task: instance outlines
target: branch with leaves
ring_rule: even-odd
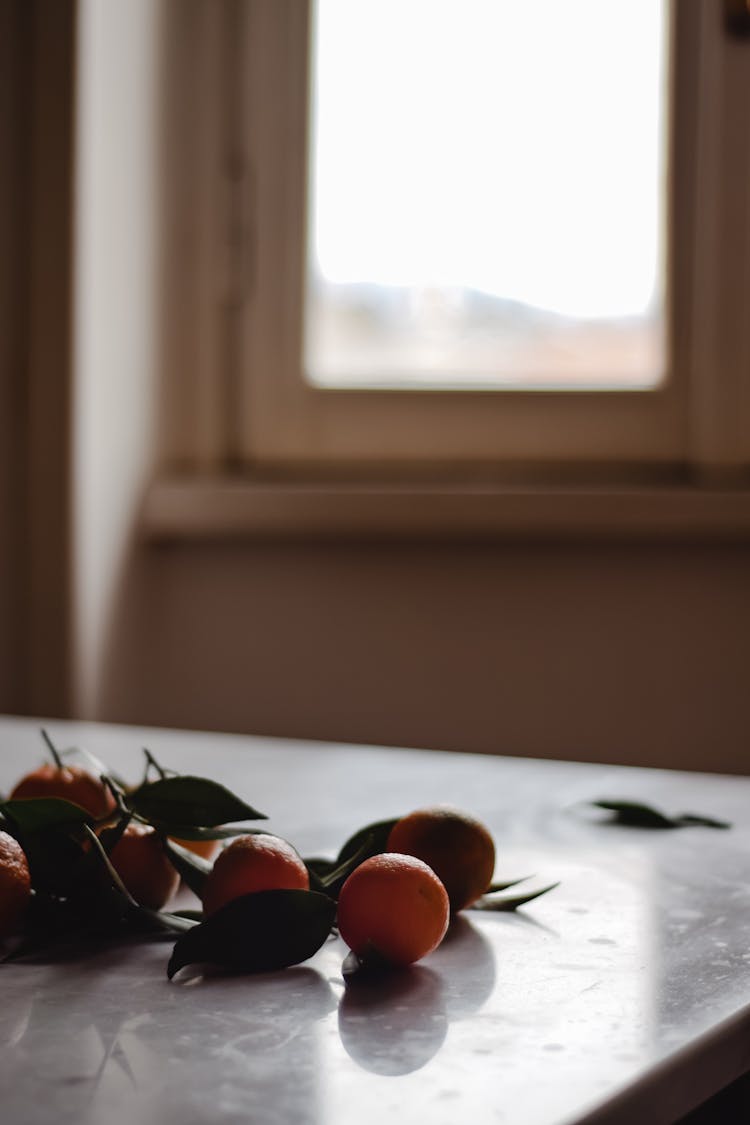
[[[265,814],[215,781],[165,769],[146,748],[142,782],[132,789],[87,751],[57,749],[46,732],[42,733],[54,763],[39,770],[31,791],[48,795],[18,796],[31,774],[0,805],[0,828],[18,841],[27,859],[33,888],[22,933],[7,953],[5,960],[40,954],[54,945],[88,944],[92,942],[178,938],[167,969],[170,978],[186,965],[207,963],[235,971],[259,971],[282,968],[309,959],[336,930],[337,900],[346,881],[362,863],[389,850],[388,841],[398,817],[365,825],[345,841],[335,859],[297,857],[306,889],[265,889],[239,895],[206,917],[201,910],[173,911],[143,904],[123,869],[119,854],[131,835],[142,834],[157,842],[158,854],[201,901],[214,865],[191,849],[190,844],[269,834],[247,824],[266,819]],[[516,910],[551,890],[558,884],[507,894],[525,879],[491,883],[470,909],[499,912]],[[85,808],[72,797],[84,771],[87,795],[93,781],[99,786],[101,802]],[[87,771],[70,763],[76,757],[86,763]],[[91,812],[94,806],[107,810],[100,816]]]

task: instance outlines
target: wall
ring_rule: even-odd
[[[97,714],[102,647],[113,611],[131,581],[133,529],[144,483],[151,471],[154,437],[158,342],[158,170],[155,107],[161,6],[149,0],[79,0],[79,49],[77,125],[81,140],[77,172],[76,219],[76,361],[74,443],[74,519],[76,631],[75,702],[77,714]]]
[[[6,0],[0,6],[0,709],[66,715],[70,709],[71,577],[70,536],[70,442],[73,135],[73,83],[75,67],[75,0]]]
[[[150,0],[83,0],[83,41],[100,49],[99,61],[82,59],[80,122],[96,142],[80,168],[76,522],[78,623],[78,713],[87,718],[329,739],[746,772],[750,703],[744,672],[750,665],[750,549],[730,546],[358,544],[189,543],[159,548],[138,538],[138,504],[154,461],[154,405],[159,353],[159,227],[153,114],[159,26]]]
[[[20,494],[23,483],[19,478],[20,450],[17,444],[19,413],[17,372],[23,361],[21,278],[22,264],[21,237],[23,214],[21,177],[18,172],[23,134],[24,112],[22,89],[23,84],[22,19],[18,4],[0,4],[0,710],[18,708],[21,692],[18,657],[21,631],[19,610],[20,572]]]
[[[750,552],[747,548],[615,546],[584,547],[337,545],[139,547],[136,557],[138,579],[112,628],[101,688],[98,716],[126,721],[339,740],[746,772],[750,698],[745,680],[750,661]]]

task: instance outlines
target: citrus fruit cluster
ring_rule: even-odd
[[[206,864],[223,839],[247,831],[225,826],[238,821],[261,819],[265,816],[212,780],[179,775],[162,769],[147,750],[145,775],[139,785],[129,788],[89,754],[77,750],[59,751],[43,731],[51,759],[20,779],[5,800],[0,800],[0,941],[21,936],[11,950],[12,957],[58,941],[74,941],[85,936],[112,937],[139,932],[172,930],[178,932],[193,926],[196,920],[163,911],[177,890],[185,865]]]
[[[490,903],[494,892],[513,884],[492,884],[496,851],[489,829],[468,814],[441,805],[365,826],[346,841],[335,860],[303,859],[291,843],[277,835],[235,824],[266,817],[214,781],[165,771],[147,750],[145,775],[138,786],[128,787],[89,755],[85,766],[69,761],[76,751],[59,752],[44,734],[52,760],[20,780],[6,800],[0,802],[0,941],[17,935],[9,955],[17,956],[58,941],[75,942],[86,936],[106,939],[167,930],[178,935],[167,970],[170,978],[184,966],[206,963],[244,972],[278,969],[309,959],[337,929],[351,951],[347,973],[364,968],[408,965],[433,951],[444,937],[452,913],[471,907],[511,909],[543,892]],[[181,880],[198,896],[203,910],[166,910]],[[211,862],[221,840],[230,841]]]
[[[301,936],[308,926],[316,949],[335,925],[355,959],[348,969],[406,965],[421,959],[437,947],[447,931],[451,913],[472,904],[489,888],[495,861],[494,843],[486,827],[465,813],[443,807],[420,810],[398,819],[367,826],[345,843],[336,860],[304,860],[287,840],[260,831],[235,839],[223,850],[203,879],[188,876],[203,903],[204,922],[178,940],[168,971],[171,976],[187,964],[211,961],[237,968],[281,967],[299,956]],[[292,944],[288,927],[294,924],[295,940]],[[300,918],[290,922],[296,908],[301,912]],[[307,957],[316,950],[304,946]],[[252,932],[252,941],[240,936]]]

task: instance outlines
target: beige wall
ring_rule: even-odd
[[[395,543],[151,545],[138,539],[138,504],[152,461],[153,392],[158,376],[158,290],[150,97],[155,74],[154,9],[148,0],[109,4],[115,17],[128,12],[127,28],[109,23],[110,44],[125,69],[100,68],[84,79],[100,93],[116,78],[122,88],[115,149],[97,148],[99,160],[115,152],[115,164],[81,164],[79,214],[93,224],[79,234],[79,328],[74,427],[67,415],[69,163],[64,130],[43,126],[69,103],[70,43],[59,56],[54,12],[69,33],[71,4],[20,1],[0,8],[0,20],[41,13],[43,48],[52,51],[60,69],[38,67],[43,114],[25,136],[38,138],[29,204],[40,208],[36,239],[15,252],[18,146],[12,97],[0,99],[0,155],[0,167],[0,708],[61,715],[67,709],[69,668],[75,668],[76,712],[94,718],[310,737],[748,772],[750,697],[746,683],[750,652],[750,548],[725,546],[400,545]],[[75,652],[68,647],[70,596],[67,441],[75,436]],[[0,34],[0,92],[22,88],[6,57],[14,36]],[[30,284],[28,307],[19,321],[18,292],[24,278]],[[18,329],[30,313],[39,318],[33,338]],[[99,192],[109,192],[111,211],[96,209]],[[91,128],[108,131],[90,102]],[[86,10],[101,15],[105,0],[92,0]]]
[[[126,6],[132,17],[115,44],[141,68],[126,72],[145,96],[121,100],[117,150],[128,172],[84,164],[81,185],[115,188],[103,213],[92,200],[80,210],[92,220],[84,261],[92,303],[81,324],[76,406],[75,542],[78,607],[78,710],[92,717],[318,738],[747,771],[749,717],[750,551],[746,548],[691,546],[465,546],[361,543],[152,546],[137,539],[137,505],[151,461],[152,392],[157,372],[156,291],[150,134],[129,130],[151,119],[145,94],[153,75],[151,12],[146,1]],[[56,271],[43,267],[56,242],[41,238],[20,257],[8,248],[19,231],[13,201],[18,163],[0,163],[0,707],[60,714],[66,706],[66,616],[70,591],[66,541],[65,254],[53,253]],[[18,277],[35,262],[43,299],[34,307],[50,330],[36,333],[37,351],[18,337]],[[38,173],[37,205],[65,242],[65,209],[47,213],[49,178]],[[18,154],[14,117],[0,115],[0,151]],[[55,157],[54,145],[40,148],[34,159],[52,159],[64,189],[70,154]],[[46,7],[19,3],[0,7],[1,19]],[[0,65],[1,90],[13,89],[10,66]],[[141,217],[132,229],[124,223],[136,207]],[[88,76],[105,84],[113,70]],[[47,80],[47,100],[60,104]]]
[[[145,481],[151,475],[154,445],[159,309],[158,280],[159,245],[155,219],[159,211],[155,106],[161,6],[150,0],[79,0],[79,62],[77,80],[77,128],[82,139],[77,168],[76,223],[75,350],[76,363],[73,471],[76,633],[74,690],[76,711],[85,714],[96,713],[103,640],[119,597],[120,583],[128,583],[131,543]]]
[[[159,377],[158,340],[157,171],[152,158],[158,27],[151,0],[82,0],[83,29],[100,48],[99,64],[82,60],[79,107],[91,136],[101,139],[79,169],[79,246],[76,522],[78,615],[77,658],[78,709],[84,717],[292,736],[747,772],[750,696],[745,680],[750,658],[750,548],[709,546],[413,545],[390,543],[224,543],[157,546],[139,540],[138,505],[152,462],[153,391]],[[177,263],[191,232],[180,229]],[[181,310],[172,310],[179,339]]]
[[[130,591],[110,634],[98,717],[128,721],[306,737],[741,772],[748,771],[750,632],[750,550],[744,548],[616,546],[600,547],[339,545],[141,547],[135,556]]]

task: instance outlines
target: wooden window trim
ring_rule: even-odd
[[[482,399],[485,416],[471,448],[464,437],[434,457],[434,446],[420,442],[412,410],[425,410],[425,396],[396,391],[400,416],[389,415],[394,392],[320,391],[301,384],[297,370],[302,229],[282,220],[291,213],[288,194],[301,191],[300,99],[306,73],[297,66],[294,83],[279,86],[280,57],[302,59],[307,39],[307,0],[196,0],[188,7],[170,0],[181,33],[165,37],[170,46],[171,115],[165,119],[168,225],[172,232],[166,260],[166,383],[161,469],[143,510],[147,534],[173,536],[181,519],[187,536],[227,535],[342,533],[347,525],[357,534],[404,534],[404,497],[423,508],[425,526],[452,535],[565,533],[561,513],[569,512],[572,535],[664,534],[745,537],[750,437],[750,319],[743,314],[750,269],[750,215],[741,178],[729,176],[750,94],[747,42],[726,39],[719,0],[680,0],[677,32],[698,73],[676,70],[677,98],[685,100],[694,129],[678,130],[671,175],[691,184],[671,238],[679,268],[672,299],[682,309],[673,345],[681,376],[657,392],[435,393],[427,407],[446,429]],[[290,104],[281,146],[265,118],[252,116],[262,91]],[[365,405],[369,426],[389,417],[390,436],[371,441],[350,423]],[[252,41],[276,44],[250,67],[240,53],[250,27]],[[502,454],[499,458],[495,411],[508,414]],[[284,266],[259,296],[258,278],[280,260]],[[258,200],[277,220],[256,226],[253,219]],[[615,404],[621,419],[613,432],[604,417]],[[476,514],[471,519],[456,512],[459,495]],[[248,126],[249,111],[253,152],[238,142]],[[276,365],[276,380],[251,377]],[[624,497],[630,516],[617,515],[615,501]],[[561,463],[576,482],[561,486]],[[309,445],[310,428],[323,442]],[[285,230],[281,243],[269,230]],[[315,414],[322,399],[328,413]]]

